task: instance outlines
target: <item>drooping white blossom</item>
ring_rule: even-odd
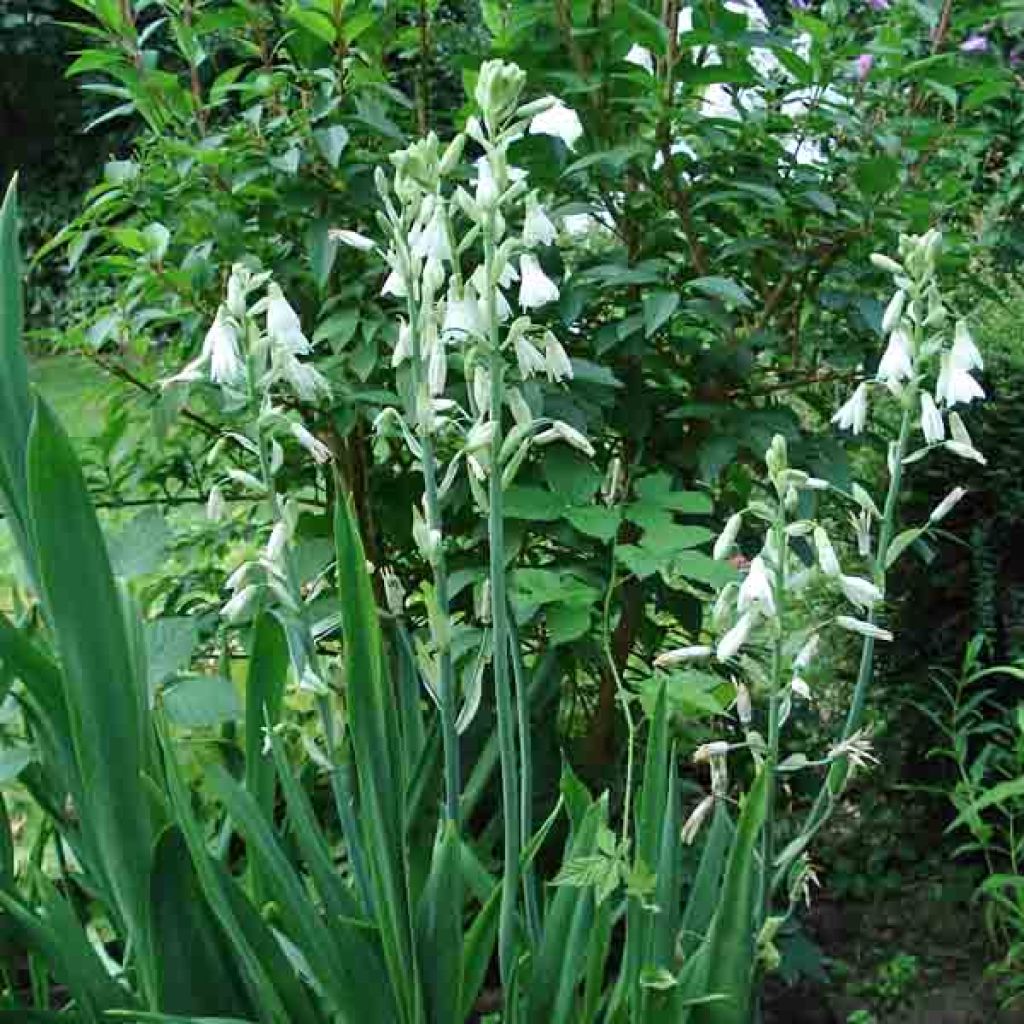
[[[581,432],[564,421],[555,420],[550,428],[536,435],[535,443],[542,445],[558,441],[563,441],[590,457],[595,456],[595,450],[590,442]]]
[[[866,424],[868,405],[868,390],[866,382],[862,382],[858,386],[851,397],[843,404],[832,418],[831,422],[835,424],[841,429],[850,429],[854,435],[859,434],[863,431]]]
[[[268,285],[266,313],[267,319],[267,333],[273,343],[284,348],[293,355],[307,355],[311,350],[311,345],[303,332],[298,315],[288,302],[280,288],[275,282]]]
[[[956,322],[954,330],[954,339],[950,355],[952,363],[967,371],[975,369],[981,370],[984,366],[982,357],[974,341],[966,322],[961,319]]]
[[[960,404],[967,404],[976,399],[984,399],[985,392],[966,368],[955,361],[950,351],[942,354],[936,392],[938,399],[948,407]]]
[[[524,309],[538,308],[558,299],[560,294],[557,286],[544,272],[535,256],[525,252],[520,259],[520,279],[519,304]]]
[[[736,655],[749,638],[750,633],[755,623],[755,614],[752,610],[741,615],[734,625],[719,641],[716,650],[716,658],[721,661],[725,661]]]
[[[296,440],[313,458],[319,464],[324,464],[331,460],[332,454],[330,448],[319,439],[301,423],[293,422],[290,428],[293,436]]]
[[[520,373],[524,379],[528,379],[536,374],[545,372],[546,368],[545,358],[538,348],[534,345],[524,333],[517,333],[514,339],[513,346]]]
[[[769,574],[762,556],[758,555],[752,560],[747,574],[741,584],[737,601],[737,607],[741,614],[757,604],[767,614],[772,616],[775,612],[775,603],[772,580]]]
[[[885,351],[879,364],[876,377],[891,387],[911,378],[913,374],[913,361],[911,351],[911,341],[908,333],[903,327],[897,327],[891,334]]]
[[[835,621],[841,628],[868,638],[889,642],[893,640],[893,634],[889,631],[872,623],[845,615],[838,615]]]
[[[376,248],[376,244],[373,239],[351,230],[343,229],[332,229],[329,233],[329,237],[333,240],[352,248],[362,251],[371,251]]]
[[[859,577],[840,574],[838,578],[838,583],[845,597],[852,603],[866,610],[870,609],[873,605],[882,599],[882,592],[874,583]]]
[[[557,236],[557,231],[555,226],[539,203],[535,191],[527,195],[523,232],[523,241],[528,247],[547,246],[552,244]]]
[[[833,546],[824,527],[816,526],[814,532],[814,538],[818,561],[820,568],[827,576],[833,577],[841,575],[841,567]]]
[[[884,334],[889,334],[899,325],[904,311],[907,294],[904,290],[899,289],[890,300],[884,312],[882,320],[882,330]]]
[[[949,420],[951,439],[945,443],[945,447],[960,457],[975,461],[982,465],[986,465],[987,461],[984,455],[976,449],[959,413],[953,410],[950,414]]]
[[[543,111],[532,118],[529,127],[529,134],[545,134],[560,138],[570,150],[574,149],[576,143],[583,134],[583,127],[576,112],[557,99]]]
[[[571,362],[563,346],[551,331],[546,331],[544,337],[544,359],[547,375],[549,380],[556,383],[573,378],[573,370]]]

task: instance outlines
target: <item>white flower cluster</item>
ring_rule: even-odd
[[[984,391],[972,373],[983,368],[982,358],[964,319],[952,322],[936,278],[936,260],[942,244],[941,234],[934,229],[921,236],[902,236],[899,242],[899,260],[880,254],[872,255],[873,264],[892,275],[895,289],[882,317],[882,331],[887,343],[873,381],[862,381],[832,419],[834,423],[859,435],[866,427],[871,386],[882,387],[901,400],[915,402],[916,418],[927,446],[942,445],[955,455],[983,463],[985,458],[975,448],[955,406],[984,398]],[[912,454],[909,459],[919,458],[924,452]]]
[[[377,218],[389,242],[380,251],[390,269],[381,293],[405,300],[405,316],[400,319],[391,365],[407,374],[410,395],[405,414],[386,408],[374,423],[378,434],[395,425],[416,458],[422,460],[425,439],[440,439],[455,450],[439,487],[442,497],[455,480],[458,466],[465,463],[477,499],[483,504],[483,483],[492,471],[501,472],[504,485],[513,479],[531,446],[563,441],[593,455],[589,440],[570,424],[536,415],[509,374],[523,381],[540,376],[555,384],[573,378],[572,361],[554,332],[533,322],[531,313],[560,299],[559,286],[547,274],[535,250],[553,244],[557,231],[538,194],[528,187],[526,172],[509,163],[509,149],[527,133],[558,135],[571,148],[583,131],[577,115],[553,96],[520,105],[526,75],[516,66],[496,59],[482,65],[474,92],[477,111],[457,137],[443,149],[435,133],[392,155],[393,179],[378,171],[377,184],[384,210]],[[500,393],[515,423],[501,443],[500,466],[492,466],[496,422],[503,410],[493,408],[495,391],[491,377],[495,349],[506,357]],[[480,150],[470,188],[454,183],[468,145]],[[351,231],[337,231],[334,237],[362,251],[378,250],[375,241]],[[465,379],[467,400],[462,404],[451,395],[449,368],[456,367]]]
[[[229,449],[237,456],[210,490],[206,512],[211,519],[222,519],[227,507],[223,489],[229,486],[254,499],[266,500],[272,512],[270,534],[260,553],[242,562],[225,581],[229,595],[220,612],[228,624],[238,623],[269,603],[285,616],[300,622],[304,615],[304,604],[316,597],[317,585],[304,594],[289,559],[289,550],[301,510],[293,501],[280,499],[274,481],[284,461],[283,442],[296,443],[320,466],[331,460],[331,449],[308,429],[294,410],[286,411],[279,394],[313,404],[330,395],[328,382],[306,358],[313,352],[297,314],[268,273],[255,273],[236,263],[229,278],[226,297],[208,331],[200,355],[164,385],[207,380],[219,388],[225,399],[225,410],[240,419],[239,429],[225,432],[212,447],[206,459],[211,466],[221,466]],[[291,653],[300,687],[322,694],[327,691],[318,671],[313,642],[309,640]]]
[[[756,500],[729,518],[714,546],[713,556],[720,561],[731,557],[745,519],[759,520],[767,524],[761,551],[751,559],[741,582],[727,584],[720,593],[713,609],[712,622],[719,636],[716,646],[694,645],[663,653],[654,662],[659,668],[698,658],[713,658],[727,663],[761,632],[768,638],[777,637],[782,629],[780,604],[792,602],[814,580],[832,587],[860,614],[870,611],[884,597],[879,587],[868,579],[844,572],[832,542],[823,524],[798,516],[801,492],[825,491],[829,483],[789,466],[786,440],[778,434],[765,456],[774,493],[770,500]],[[805,639],[792,659],[791,694],[807,699],[811,694],[803,676],[817,649],[817,634]],[[891,639],[891,634],[856,615],[838,615],[834,622],[842,628],[880,639]],[[878,518],[877,507],[862,488],[857,488],[853,499],[870,523]],[[814,545],[815,563],[809,566],[792,545],[797,539]]]
[[[330,396],[329,383],[311,364],[302,360],[312,353],[312,345],[303,332],[299,317],[269,273],[254,273],[240,263],[233,266],[227,287],[227,295],[206,335],[199,355],[164,384],[206,380],[219,387],[234,404],[245,403],[276,388],[289,391],[302,402],[315,403]],[[251,303],[251,296],[260,292],[264,293]]]

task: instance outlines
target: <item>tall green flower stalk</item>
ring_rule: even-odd
[[[766,456],[769,490],[730,519],[715,545],[715,558],[730,556],[744,524],[764,523],[761,546],[741,581],[724,587],[711,616],[718,643],[666,652],[658,659],[662,666],[688,660],[713,658],[744,677],[737,690],[736,709],[749,751],[763,765],[765,806],[761,842],[760,954],[772,963],[772,938],[814,878],[807,852],[814,835],[824,826],[852,770],[874,760],[862,721],[874,671],[876,643],[892,641],[892,634],[879,623],[890,569],[903,552],[946,515],[965,492],[957,487],[933,511],[927,523],[898,532],[899,504],[906,467],[940,449],[962,458],[982,461],[954,407],[984,396],[971,372],[982,367],[981,357],[964,322],[952,320],[938,286],[935,264],[942,240],[936,232],[902,239],[898,260],[875,255],[875,264],[892,274],[896,290],[882,320],[887,344],[873,380],[862,382],[835,415],[836,424],[859,435],[866,427],[872,393],[897,403],[899,428],[888,444],[888,485],[882,507],[857,483],[848,493],[791,466],[785,440],[776,436]],[[784,729],[794,701],[812,697],[805,678],[823,639],[833,627],[859,635],[862,641],[860,660],[842,730],[824,757],[783,751]],[[783,774],[824,768],[824,779],[809,814],[784,850],[777,849],[777,781]],[[851,507],[855,549],[866,565],[865,576],[846,572],[821,515],[820,501],[831,493]],[[823,583],[852,608],[822,622],[818,596],[809,602],[806,595],[811,582]],[[757,729],[752,698],[764,697],[766,737]],[[711,753],[723,757],[732,747],[725,742],[709,745]],[[916,427],[923,436],[924,446],[911,451]],[[776,905],[777,895],[786,886],[789,907]],[[794,621],[811,621],[811,627],[795,631]],[[802,554],[811,545],[813,564]]]
[[[573,377],[570,359],[553,334],[532,323],[529,312],[558,299],[558,286],[546,276],[534,251],[554,242],[557,231],[519,170],[510,164],[509,151],[527,130],[559,134],[572,144],[579,120],[553,97],[520,106],[525,74],[516,66],[492,60],[481,67],[474,93],[477,111],[443,152],[434,133],[392,157],[394,177],[377,176],[383,210],[378,219],[388,241],[383,254],[391,270],[382,291],[406,302],[393,357],[405,408],[384,410],[376,421],[377,432],[398,431],[419,467],[424,481],[422,509],[414,509],[414,537],[434,576],[428,611],[430,642],[419,646],[419,666],[427,690],[436,696],[443,740],[446,814],[458,824],[461,779],[458,735],[476,712],[468,694],[458,695],[450,643],[454,626],[448,593],[443,503],[459,472],[465,472],[478,510],[487,522],[488,569],[479,604],[493,686],[502,794],[503,857],[498,949],[502,980],[509,983],[519,955],[519,914],[524,884],[527,934],[536,940],[540,928],[531,867],[519,868],[530,837],[531,778],[526,693],[513,691],[513,678],[522,692],[526,674],[510,628],[504,540],[504,494],[533,446],[561,442],[594,454],[588,440],[570,425],[537,415],[516,384],[542,373],[554,384]],[[467,146],[478,150],[472,194],[460,183]],[[377,249],[372,239],[343,229],[335,237],[358,250]],[[465,401],[449,385],[449,370],[462,371]],[[518,317],[506,292],[518,281]]]
[[[370,885],[355,818],[347,765],[341,762],[329,686],[331,668],[323,663],[293,549],[293,539],[300,512],[298,503],[280,493],[277,477],[283,461],[283,444],[297,444],[319,467],[330,463],[331,452],[285,404],[286,398],[315,404],[329,397],[330,386],[314,367],[302,359],[313,350],[296,313],[271,277],[239,264],[232,268],[223,301],[198,356],[165,384],[170,387],[205,381],[221,390],[225,408],[238,425],[215,444],[208,459],[220,476],[211,491],[207,512],[214,519],[225,515],[224,488],[231,487],[265,500],[271,531],[260,556],[238,564],[226,583],[231,595],[221,611],[225,621],[233,625],[269,609],[283,622],[297,686],[313,694],[320,720],[333,798],[349,849],[354,877],[364,905],[371,905]]]

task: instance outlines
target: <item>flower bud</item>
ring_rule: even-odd
[[[742,513],[737,512],[730,516],[714,545],[713,552],[713,559],[720,561],[729,555],[734,545],[742,524]]]

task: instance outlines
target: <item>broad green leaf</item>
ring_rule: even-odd
[[[453,825],[449,822],[444,826],[435,843],[430,873],[419,903],[417,927],[418,951],[420,958],[420,972],[425,987],[428,1018],[434,1024],[443,1024],[458,1020],[462,1005],[461,986],[463,974],[462,955],[463,929],[462,912],[463,904],[460,842]]]
[[[163,567],[166,561],[167,548],[172,538],[170,528],[164,515],[156,508],[150,508],[137,515],[111,539],[109,544],[111,565],[115,574],[130,579],[149,574]]]
[[[277,617],[264,611],[253,624],[247,679],[245,687],[245,779],[246,787],[266,814],[272,813],[274,792],[274,771],[272,762],[264,752],[265,730],[273,728],[279,720],[290,660],[286,635]]]
[[[733,279],[716,276],[697,277],[689,282],[689,286],[698,290],[704,294],[723,300],[726,304],[742,308],[750,308],[753,304],[743,287]]]
[[[161,692],[161,702],[169,721],[182,728],[209,728],[228,722],[241,720],[243,716],[242,704],[234,685],[231,681],[219,676],[191,675],[180,678]]]
[[[42,600],[60,656],[76,760],[83,783],[82,819],[93,836],[107,884],[134,941],[143,949],[149,869],[153,835],[149,799],[143,786],[142,773],[151,771],[151,741],[147,721],[147,679],[139,678],[127,631],[121,596],[114,582],[105,544],[80,469],[67,437],[46,405],[37,400],[28,450],[28,505]]]
[[[503,511],[507,518],[527,520],[532,522],[553,521],[560,517],[564,508],[564,500],[557,494],[539,487],[513,485],[505,493]]]
[[[20,253],[18,243],[18,210],[16,190],[17,180],[13,179],[8,189],[0,211],[0,504],[11,526],[18,549],[28,568],[30,575],[34,575],[34,553],[28,539],[28,515],[26,485],[26,454],[32,414],[32,401],[29,391],[27,363],[22,343],[23,312]]]
[[[335,503],[334,529],[337,552],[337,567],[350,732],[361,800],[360,814],[375,891],[375,906],[386,964],[401,1012],[415,1018],[422,998],[415,973],[409,969],[415,960],[410,931],[410,912],[402,851],[403,823],[399,774],[400,748],[377,611],[362,544],[348,499],[342,494]]]
[[[678,293],[670,291],[655,291],[646,295],[643,300],[643,311],[645,336],[649,338],[665,325],[679,306],[680,298]]]
[[[170,826],[160,836],[155,847],[150,885],[150,923],[160,1005],[169,1013],[235,1016],[254,1016],[228,944],[201,891],[183,834],[177,826]]]
[[[611,508],[599,505],[580,507],[571,507],[564,510],[564,516],[574,528],[586,535],[607,543],[616,536],[621,522],[621,514],[617,508]]]
[[[324,157],[332,168],[337,168],[342,154],[349,141],[349,131],[342,125],[334,125],[314,131],[314,138]]]
[[[155,619],[145,623],[145,639],[150,687],[156,687],[178,672],[187,668],[197,645],[199,637],[199,623],[195,617],[180,616]]]
[[[696,1006],[692,1024],[749,1024],[754,962],[754,915],[759,873],[756,857],[756,843],[760,834],[765,812],[766,773],[761,769],[746,795],[725,872],[716,912],[707,938],[708,956],[707,991],[698,995],[722,995],[722,1001]]]

